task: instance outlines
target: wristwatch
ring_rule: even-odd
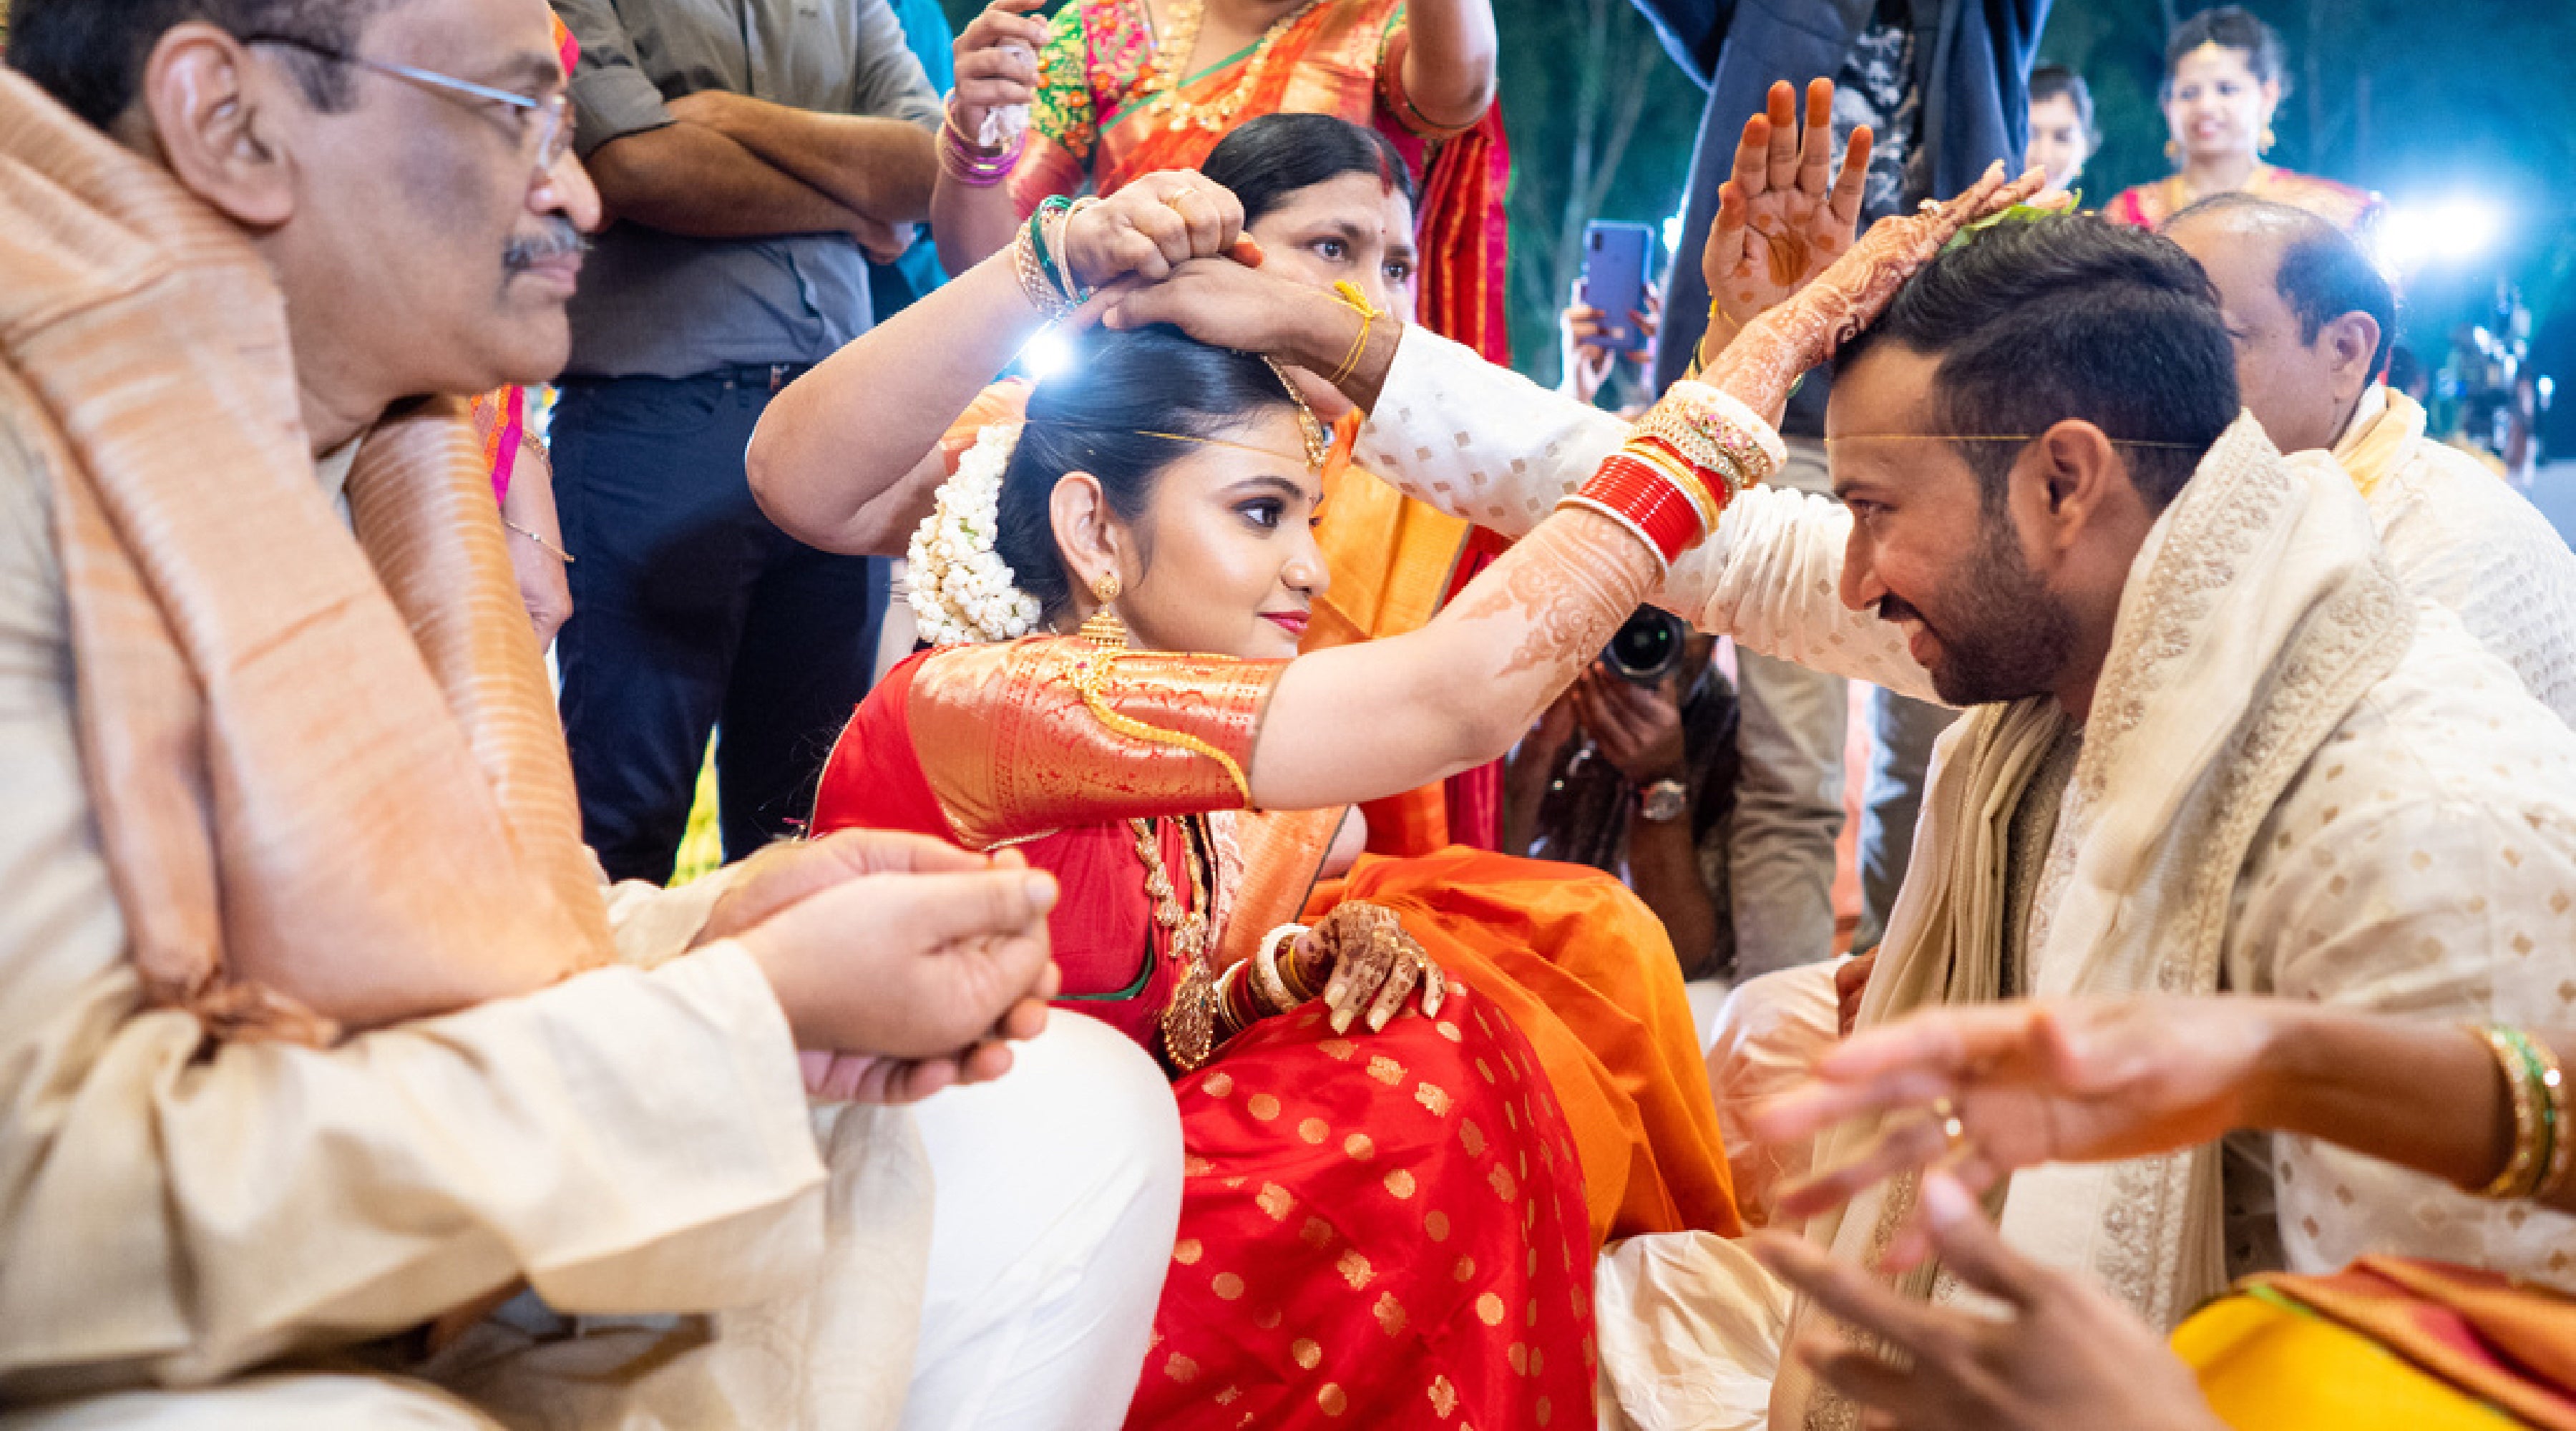
[[[1688,805],[1688,787],[1680,779],[1664,778],[1649,784],[1642,790],[1638,814],[1645,821],[1658,824],[1669,823],[1683,814]]]

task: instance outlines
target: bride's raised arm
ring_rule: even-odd
[[[1258,252],[1242,234],[1242,206],[1229,191],[1190,171],[1144,175],[1109,198],[1044,209],[1021,229],[1021,238],[841,349],[770,402],[745,455],[749,483],[763,512],[789,535],[820,549],[848,554],[899,555],[944,475],[938,440],[973,400],[1050,321],[1086,325],[1134,281],[1160,279],[1189,259],[1228,255],[1257,263]]]
[[[1920,214],[1883,222],[1810,285],[1748,326],[1697,381],[1675,385],[1594,475],[1420,631],[1301,657],[1281,673],[1256,739],[1248,773],[1252,801],[1265,808],[1311,808],[1372,798],[1499,758],[1659,583],[1673,560],[1708,534],[1731,493],[1768,477],[1783,455],[1777,438],[1756,414],[1777,411],[1795,379],[1872,321],[1907,279],[1966,223],[2028,194],[2033,178],[2006,185],[1999,167],[1966,196]]]

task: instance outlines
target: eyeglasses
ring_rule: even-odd
[[[567,121],[569,97],[565,92],[538,97],[492,87],[430,70],[369,59],[301,37],[278,33],[258,33],[240,37],[243,44],[280,46],[295,49],[329,62],[352,65],[435,92],[504,104],[515,112],[520,124],[522,149],[531,152],[533,163],[539,174],[552,170],[568,152],[574,134]]]

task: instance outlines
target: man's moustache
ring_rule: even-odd
[[[544,231],[538,235],[513,237],[505,249],[504,262],[506,271],[515,273],[562,256],[588,252],[591,243],[570,221],[559,216],[551,216],[545,222]]]

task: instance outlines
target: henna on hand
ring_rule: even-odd
[[[1966,225],[2029,199],[2045,185],[2045,171],[2035,168],[2008,182],[1999,162],[1964,193],[1942,204],[1928,204],[1921,212],[1882,219],[1816,279],[1784,303],[1748,323],[1701,376],[1701,381],[1729,393],[1758,412],[1776,412],[1799,376],[1826,359],[1878,317],[1900,289]]]

